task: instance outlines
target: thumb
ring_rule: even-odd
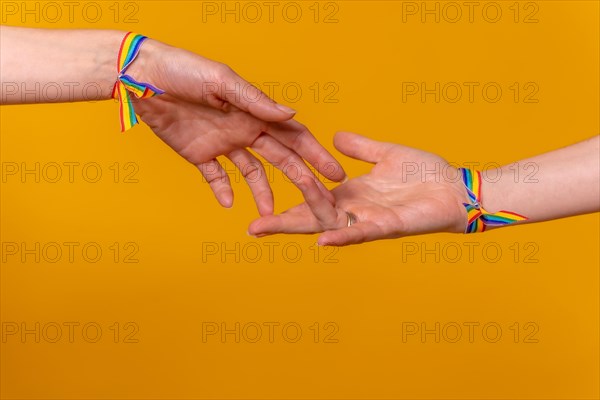
[[[277,103],[256,87],[245,80],[232,70],[229,67],[224,79],[224,84],[220,85],[220,97],[238,108],[251,114],[261,120],[271,122],[280,122],[289,120],[295,116],[296,112],[294,109]]]
[[[391,143],[375,141],[364,136],[349,132],[337,132],[334,138],[334,146],[342,153],[352,158],[372,163],[377,163],[382,160],[384,155],[395,145]]]

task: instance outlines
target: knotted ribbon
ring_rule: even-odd
[[[117,63],[118,78],[113,89],[112,97],[119,100],[120,106],[120,115],[121,131],[124,132],[139,123],[131,102],[130,93],[141,99],[147,98],[165,93],[164,91],[151,85],[152,84],[138,82],[130,76],[125,74],[126,70],[136,58],[140,50],[142,44],[148,37],[130,32],[128,32],[122,41],[118,56]]]
[[[464,185],[467,191],[470,203],[462,203],[466,207],[468,224],[464,233],[469,233],[484,232],[487,226],[501,226],[510,224],[515,222],[527,220],[527,217],[521,215],[510,211],[500,211],[496,213],[490,213],[485,210],[481,204],[481,175],[480,171],[473,171],[459,167]]]

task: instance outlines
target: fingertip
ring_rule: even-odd
[[[345,149],[348,145],[348,141],[351,140],[352,136],[357,134],[345,131],[339,131],[335,133],[333,141],[334,146],[336,149],[344,154],[346,154]]]
[[[274,214],[274,208],[273,204],[269,204],[265,205],[266,204],[262,204],[258,205],[258,211],[260,216],[262,217],[272,215]]]
[[[336,182],[340,182],[342,183],[348,180],[348,177],[345,171],[341,165],[341,164],[338,163],[339,168],[337,169],[336,169],[334,177],[332,178],[331,179]]]
[[[342,166],[331,154],[327,153],[327,157],[324,158],[320,161],[313,165],[319,172],[322,176],[334,182],[340,182],[344,180],[347,176],[346,172]]]
[[[265,237],[270,235],[272,233],[261,231],[255,228],[249,227],[247,233],[250,236],[256,238],[260,238]]]
[[[338,246],[330,239],[326,232],[318,237],[317,244],[319,246]]]
[[[254,237],[258,237],[257,234],[258,236],[261,232],[259,228],[261,219],[260,218],[251,222],[248,227],[247,234]]]
[[[260,234],[262,233],[256,234],[252,234],[248,231],[245,233],[250,237],[257,239],[259,239],[263,237],[268,236],[268,234]]]
[[[230,209],[233,205],[233,193],[231,192],[225,192],[220,194],[219,193],[218,200],[219,202],[222,207]]]
[[[357,134],[347,131],[337,131],[334,135],[334,143],[335,145],[336,141],[343,140],[346,138],[352,136],[350,135],[355,135]]]
[[[285,114],[286,114],[291,118],[295,116],[297,112],[296,110],[289,107],[281,104],[275,103],[275,107],[280,111]]]
[[[256,117],[262,120],[270,122],[283,122],[292,119],[296,114],[295,110],[283,105],[274,102],[270,99],[265,97],[265,98],[253,103],[249,103],[248,110],[249,112]]]

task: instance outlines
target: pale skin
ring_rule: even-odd
[[[279,233],[321,233],[318,244],[339,246],[434,232],[465,232],[466,212],[463,203],[468,202],[465,188],[457,175],[458,170],[436,155],[396,144],[379,142],[348,132],[337,133],[334,142],[336,148],[348,156],[375,164],[370,173],[348,181],[331,191],[327,190],[304,163],[304,158],[330,180],[341,181],[346,177],[343,169],[304,126],[292,120],[296,112],[272,101],[225,65],[150,39],[144,43],[139,56],[127,72],[137,80],[150,83],[166,91],[165,95],[135,102],[135,110],[159,137],[203,173],[221,205],[230,207],[234,201],[229,179],[215,158],[224,155],[242,170],[253,193],[261,217],[250,225],[249,233],[258,237]],[[0,104],[17,104],[50,101],[60,102],[69,101],[109,100],[117,77],[116,57],[124,32],[87,30],[48,30],[0,27],[0,80],[2,87]],[[487,175],[501,178],[492,182],[484,179],[482,187],[482,205],[489,212],[506,210],[525,215],[530,223],[598,211],[600,207],[599,138],[595,137],[586,141],[509,165]],[[295,172],[290,177],[302,192],[306,202],[280,215],[273,215],[273,196],[262,166],[248,148],[283,170]],[[31,91],[37,85],[58,84],[68,89],[49,100]],[[444,173],[437,176],[403,169],[409,164],[423,166],[423,171],[432,171],[437,164]],[[522,170],[529,162],[537,166],[536,182],[523,181],[528,171]],[[100,89],[91,93],[82,89],[91,82]],[[348,211],[356,216],[356,222],[348,228]],[[515,179],[515,170],[521,178]]]
[[[350,157],[374,164],[370,173],[354,178],[333,189],[334,201],[329,201],[312,181],[302,182],[305,202],[281,214],[261,217],[250,225],[249,234],[260,237],[280,233],[320,233],[318,245],[342,246],[383,239],[438,232],[465,232],[467,218],[464,203],[468,203],[467,193],[456,169],[439,156],[428,152],[392,143],[379,142],[354,133],[339,132],[333,141],[337,150]],[[520,223],[532,223],[600,211],[600,137],[596,136],[580,143],[504,166],[487,173],[488,179],[482,179],[482,206],[489,212],[508,210],[525,216],[529,219]],[[538,168],[534,178],[525,179],[532,164]],[[349,228],[347,212],[354,214],[357,219]],[[439,174],[425,173],[434,170],[437,163]],[[414,165],[420,166],[418,171],[413,170]]]
[[[226,65],[148,38],[143,44],[139,54],[126,73],[140,82],[146,82],[165,91],[163,95],[134,102],[135,111],[157,136],[201,171],[222,206],[231,207],[233,203],[233,193],[229,179],[217,159],[218,155],[227,157],[242,171],[253,194],[260,215],[272,215],[274,206],[273,195],[262,165],[249,148],[283,171],[302,171],[289,178],[300,188],[306,187],[306,182],[310,181],[318,187],[323,196],[333,201],[333,197],[309,169],[304,160],[311,164],[324,176],[334,181],[341,181],[346,177],[343,168],[303,125],[293,120],[295,113],[293,109],[276,103],[242,78]],[[117,57],[121,42],[126,32],[103,30],[59,30],[37,29],[2,26],[0,30],[0,80],[2,87],[0,104],[14,104],[103,100],[109,100],[118,75]],[[115,128],[119,124],[115,108]],[[48,88],[61,88],[48,94]],[[295,168],[286,168],[292,163]]]

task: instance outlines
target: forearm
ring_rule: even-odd
[[[557,150],[511,164],[494,171],[489,171],[482,180],[482,205],[489,213],[504,210],[518,213],[527,217],[529,223],[600,211],[600,135],[585,141]]]
[[[0,30],[0,75],[1,89],[0,104],[11,104],[103,100],[111,98],[112,90],[117,78],[117,56],[125,32],[106,30],[64,30],[38,29],[2,26]]]

